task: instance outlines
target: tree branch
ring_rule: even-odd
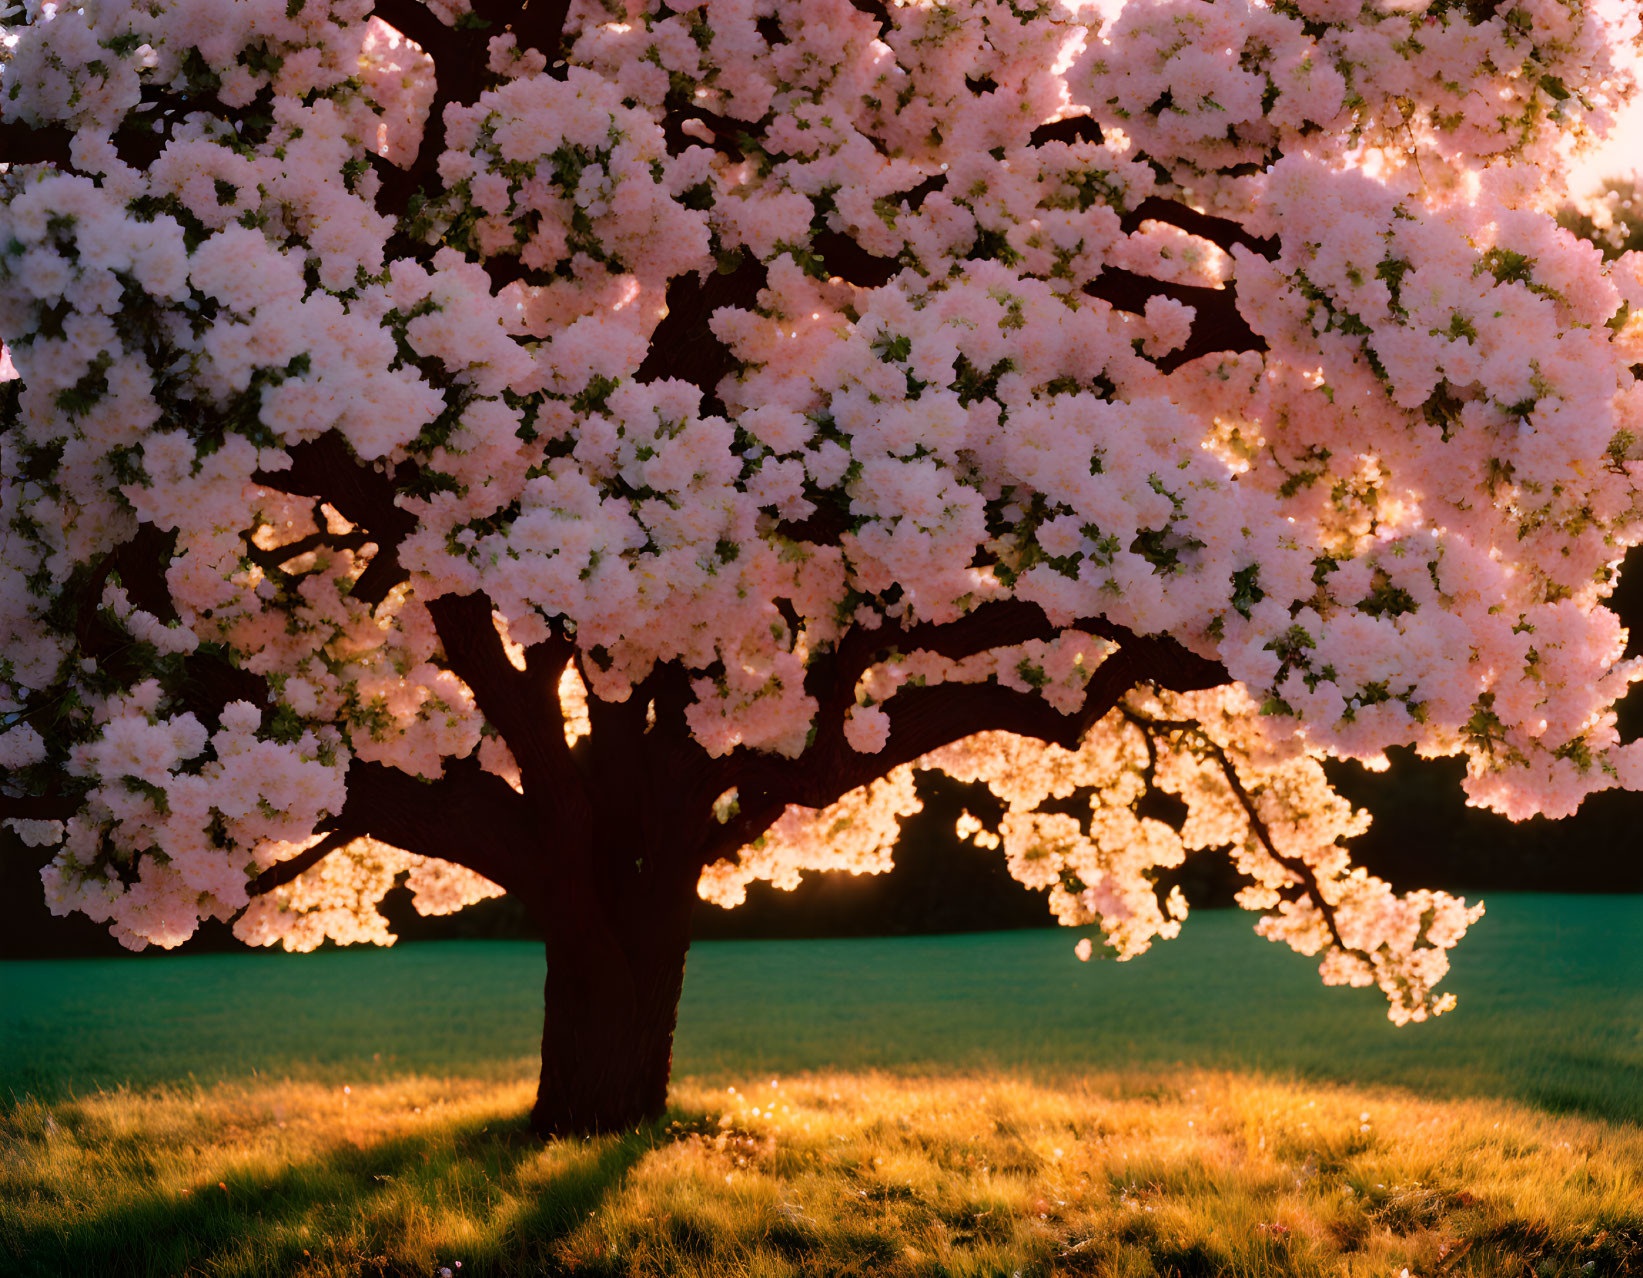
[[[531,902],[540,902],[545,887],[541,866],[528,855],[527,847],[540,842],[540,832],[526,802],[499,778],[483,771],[474,758],[447,761],[444,777],[431,783],[395,768],[354,759],[347,774],[347,801],[334,826],[320,843],[258,875],[248,890],[257,897],[291,882],[326,856],[357,838],[368,836],[410,853],[460,864]]]
[[[1120,229],[1126,234],[1133,234],[1146,220],[1161,222],[1213,243],[1230,253],[1234,246],[1241,245],[1267,260],[1275,260],[1280,249],[1277,240],[1270,237],[1255,237],[1236,221],[1199,212],[1180,202],[1150,195],[1120,218]]]
[[[747,844],[777,820],[789,804],[822,809],[851,791],[956,740],[985,731],[1006,731],[1074,751],[1092,726],[1116,706],[1132,688],[1143,682],[1178,692],[1224,685],[1230,677],[1222,665],[1193,653],[1168,635],[1139,636],[1102,618],[1083,619],[1063,628],[1052,626],[1037,605],[1014,600],[981,606],[955,623],[849,631],[811,692],[821,701],[814,743],[796,760],[739,750],[724,762],[719,781],[737,788],[741,812],[706,844],[704,864]],[[885,747],[874,755],[855,751],[843,734],[844,717],[854,703],[855,684],[867,667],[892,652],[933,651],[954,659],[1078,629],[1120,644],[1093,672],[1078,711],[1062,714],[1038,693],[1019,691],[994,683],[954,683],[899,689],[883,706],[892,726]]]
[[[555,63],[563,57],[563,25],[569,9],[569,0],[523,0],[513,20],[504,25],[516,35],[520,50],[534,48],[546,57],[551,75]]]
[[[80,596],[76,630],[77,643],[83,652],[117,672],[128,666],[122,656],[130,651],[130,637],[98,615],[104,581],[116,572],[131,604],[167,623],[177,622],[178,616],[167,577],[176,543],[175,534],[146,523],[140,524],[135,535],[109,553]],[[176,690],[185,708],[208,721],[216,717],[227,703],[243,700],[261,708],[267,703],[267,685],[264,677],[234,665],[219,651],[204,647],[181,657],[182,678]]]
[[[16,797],[0,795],[0,820],[67,820],[80,810],[82,800],[78,797],[60,796],[22,796]]]
[[[267,549],[252,546],[245,556],[267,572],[279,571],[281,565],[308,553],[322,549],[347,549],[357,551],[372,540],[367,534],[359,532],[336,534],[321,530],[295,541]]]
[[[700,855],[701,869],[720,859],[734,855],[768,830],[783,816],[787,805],[779,801],[767,799],[743,802],[738,794],[738,812],[727,823],[712,831],[704,842]]]
[[[981,731],[1006,731],[1074,749],[1092,724],[1109,711],[1136,684],[1149,683],[1178,692],[1218,686],[1230,680],[1223,665],[1193,653],[1168,635],[1139,636],[1103,618],[1080,619],[1065,627],[1053,626],[1037,605],[1015,600],[983,605],[956,622],[903,628],[888,624],[871,631],[858,627],[845,634],[834,653],[817,658],[806,688],[818,702],[814,743],[800,758],[791,761],[740,749],[723,762],[719,778],[725,787],[737,786],[744,810],[793,803],[822,808],[850,790],[932,750]],[[956,660],[982,652],[1054,636],[1068,630],[1097,634],[1119,645],[1093,672],[1080,710],[1063,715],[1036,692],[1021,692],[993,683],[950,683],[898,690],[883,706],[892,723],[889,741],[877,755],[857,752],[845,737],[844,724],[855,702],[856,683],[870,666],[895,652],[929,651]]]
[[[197,652],[185,658],[183,680],[180,692],[185,707],[207,721],[219,716],[224,706],[235,701],[244,701],[265,711],[269,700],[266,680],[262,676],[236,666],[221,656],[203,656]]]
[[[488,57],[488,38],[479,30],[458,30],[445,26],[416,0],[389,0],[374,7],[383,20],[416,41],[433,60],[435,67],[435,92],[428,111],[419,148],[413,161],[403,169],[379,170],[383,178],[376,197],[377,209],[398,220],[412,195],[421,187],[433,185],[438,173],[438,160],[445,148],[445,106],[475,101],[484,87]],[[422,33],[420,38],[401,25],[390,12]],[[427,18],[415,13],[418,8]]]
[[[851,236],[839,231],[828,230],[812,235],[810,248],[818,255],[829,272],[858,287],[880,287],[896,276],[902,268],[896,259],[883,257],[870,253],[859,245]]]
[[[1158,369],[1167,373],[1198,357],[1215,352],[1267,351],[1267,341],[1255,333],[1237,309],[1235,289],[1172,284],[1109,265],[1096,280],[1084,286],[1085,294],[1105,301],[1120,310],[1142,315],[1150,297],[1163,297],[1194,307],[1197,313],[1186,345],[1156,361]]]
[[[1198,655],[1167,634],[1140,636],[1103,618],[1085,618],[1074,623],[1067,629],[1088,631],[1119,644],[1122,650],[1128,650],[1142,672],[1137,681],[1149,683],[1169,691],[1182,692],[1205,690],[1232,682],[1231,676],[1221,663]]]
[[[474,782],[508,809],[531,813],[538,802],[555,822],[575,831],[590,823],[580,777],[564,739],[555,686],[570,649],[562,638],[536,648],[535,672],[518,673],[509,662],[492,619],[492,605],[483,594],[438,597],[427,603],[451,668],[472,690],[483,714],[502,734],[520,767],[532,803],[520,798],[504,781],[478,769],[477,760],[448,762],[447,772],[470,770],[485,780]],[[392,478],[356,460],[338,433],[332,432],[289,449],[293,464],[288,471],[257,474],[257,483],[322,498],[377,542],[378,549],[351,593],[375,606],[404,574],[397,560],[397,547],[415,526],[415,516],[395,504],[396,488]],[[412,850],[403,827],[397,838],[378,833],[384,819],[374,801],[364,801],[362,820],[384,841]],[[393,789],[375,773],[366,773],[368,783],[384,793],[383,803],[416,806],[395,781]],[[471,825],[448,830],[455,847],[486,822],[477,813]],[[510,836],[521,849],[533,841],[528,831],[540,822],[534,816]],[[538,892],[541,885],[516,865],[501,868]],[[479,873],[503,883],[482,866],[463,860]],[[356,783],[351,769],[349,782],[351,806]],[[424,855],[445,856],[430,849]]]
[[[1078,711],[1061,713],[1037,692],[1023,692],[993,684],[948,684],[900,690],[885,704],[892,731],[882,754],[856,757],[893,768],[978,731],[1004,731],[1044,741],[1070,751],[1077,750],[1085,734],[1138,684],[1214,686],[1227,682],[1227,672],[1218,664],[1194,656],[1169,637],[1137,637],[1104,621],[1100,627],[1129,637],[1093,671]],[[1068,629],[1096,630],[1096,623],[1077,623]]]
[[[347,775],[347,800],[337,828],[367,835],[414,854],[461,864],[531,903],[540,903],[548,887],[545,866],[533,852],[544,843],[539,812],[502,779],[483,770],[475,757],[446,760],[443,776],[433,783],[384,765],[353,760]]]
[[[377,198],[378,209],[397,219],[413,192],[436,183],[439,157],[445,148],[445,107],[475,102],[489,81],[489,39],[512,31],[520,51],[534,47],[547,59],[551,74],[562,74],[552,69],[562,58],[561,38],[570,0],[479,0],[473,5],[472,22],[449,28],[418,0],[382,0],[373,7],[378,17],[420,45],[435,63],[435,89],[417,155],[405,169],[379,169],[383,179]],[[398,236],[391,244],[403,253],[415,247]]]
[[[66,174],[81,172],[72,161],[71,144],[75,131],[61,124],[44,124],[33,126],[15,122],[0,124],[0,164],[51,163]],[[111,138],[121,161],[145,171],[163,149],[169,136],[163,127],[169,116],[159,108],[140,114],[130,113]],[[231,113],[219,104],[190,103],[192,109],[231,119]],[[147,89],[143,95],[145,103],[163,101],[158,90]]]
[[[33,126],[17,122],[0,123],[0,163],[11,165],[50,163],[67,172],[75,171],[69,152],[74,131],[57,124]]]
[[[373,5],[374,15],[422,48],[431,58],[453,38],[453,29],[438,18],[430,8],[419,0],[377,0]]]
[[[745,157],[737,140],[741,133],[763,127],[764,121],[739,121],[691,105],[667,112],[660,123],[669,150],[676,154],[694,145],[705,146],[724,155],[733,163],[738,163]],[[706,140],[685,131],[684,126],[693,122],[704,125],[711,136]]]
[[[316,439],[291,446],[288,450],[292,465],[287,470],[271,472],[258,471],[252,476],[255,483],[278,491],[322,499],[330,503],[346,520],[364,529],[379,548],[353,586],[351,594],[375,608],[405,576],[396,556],[399,543],[416,527],[416,517],[394,503],[397,494],[394,480],[355,458],[340,434],[331,430]]]
[[[334,851],[359,837],[353,830],[338,830],[330,833],[317,844],[293,857],[278,863],[258,875],[248,887],[248,894],[253,898],[264,895],[291,882]]]
[[[1059,632],[1060,628],[1052,626],[1038,605],[1020,600],[1002,600],[982,604],[955,621],[946,623],[919,623],[907,628],[889,624],[876,631],[863,631],[863,635],[880,637],[880,649],[900,652],[927,651],[956,661],[994,648],[1017,645],[1033,639],[1046,639]]]
[[[767,277],[763,266],[745,255],[736,269],[728,274],[713,273],[703,282],[694,274],[679,275],[670,282],[666,298],[667,312],[655,330],[646,356],[635,376],[640,383],[670,378],[689,382],[703,391],[703,414],[722,414],[726,411],[716,392],[719,382],[737,368],[736,360],[710,329],[712,314],[724,307],[752,309]]]
[[[1339,933],[1334,907],[1323,895],[1321,884],[1311,866],[1302,858],[1288,855],[1279,850],[1253,798],[1239,776],[1235,765],[1223,748],[1196,723],[1188,721],[1167,721],[1150,719],[1126,709],[1125,717],[1144,732],[1165,731],[1191,737],[1200,749],[1214,758],[1258,842],[1269,857],[1292,874],[1304,893],[1320,912],[1334,946],[1372,966],[1372,956],[1365,951],[1348,946]]]
[[[851,0],[852,6],[860,12],[872,18],[879,24],[881,31],[892,31],[895,25],[887,0]]]
[[[889,623],[876,630],[854,628],[841,643],[830,687],[811,690],[837,719],[818,730],[818,736],[842,736],[843,717],[855,703],[855,685],[870,666],[894,653],[925,651],[956,661],[990,650],[1016,646],[1032,640],[1048,640],[1068,630],[1092,633],[1118,645],[1128,667],[1136,669],[1135,681],[1149,681],[1178,692],[1216,686],[1230,681],[1224,666],[1192,653],[1169,636],[1140,636],[1101,617],[1082,618],[1065,627],[1052,625],[1039,606],[1018,599],[984,604],[953,623],[921,623],[906,629]],[[1112,665],[1110,655],[1102,668]],[[1040,705],[1049,705],[1034,694]]]
[[[118,573],[128,599],[136,607],[167,623],[175,622],[178,617],[166,575],[174,557],[176,533],[163,531],[151,523],[141,523],[133,537],[117,546],[110,554],[108,567]],[[101,603],[101,591],[92,603],[94,607]]]
[[[1052,142],[1071,144],[1082,142],[1103,143],[1104,139],[1099,123],[1089,116],[1080,116],[1040,125],[1032,133],[1029,140],[1030,145],[1039,146]]]
[[[538,675],[513,668],[493,620],[493,607],[487,595],[477,593],[463,596],[446,595],[427,602],[450,669],[469,686],[484,717],[501,733],[519,766],[528,797],[548,801],[563,820],[570,808],[585,805],[579,774],[564,737],[564,723],[556,688],[558,675],[569,656],[569,643],[558,639],[532,649]]]

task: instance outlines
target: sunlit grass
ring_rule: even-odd
[[[0,1246],[10,1274],[437,1274],[824,1274],[1375,1275],[1625,1275],[1643,1272],[1643,1134],[1634,1126],[1547,1115],[1505,1101],[1422,1101],[1400,1093],[1273,1081],[1248,1072],[1130,1070],[1034,1084],[1000,1072],[901,1077],[862,1071],[677,1084],[667,1119],[636,1135],[542,1145],[525,1130],[532,1080],[523,1063],[511,1079],[412,1078],[355,1086],[256,1081],[21,1104],[0,1120]]]

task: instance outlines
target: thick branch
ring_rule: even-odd
[[[1197,313],[1187,345],[1156,361],[1160,370],[1167,373],[1198,357],[1215,352],[1267,351],[1267,341],[1254,332],[1237,308],[1235,289],[1173,284],[1114,267],[1105,267],[1098,279],[1084,286],[1084,293],[1108,302],[1117,309],[1141,315],[1149,298],[1163,297],[1194,307]]]
[[[347,773],[347,800],[335,826],[319,844],[257,876],[249,890],[254,897],[289,883],[332,852],[361,836],[369,836],[410,853],[460,864],[532,902],[541,900],[545,877],[528,852],[532,842],[540,842],[540,833],[524,800],[502,780],[481,770],[475,759],[448,760],[443,777],[432,783],[384,765],[354,760]]]
[[[1058,632],[1036,604],[1018,600],[983,603],[956,621],[945,623],[919,623],[907,628],[891,625],[861,634],[880,638],[879,649],[902,652],[927,651],[952,660],[959,660],[994,648],[1017,645],[1033,639],[1046,639]]]
[[[859,756],[865,765],[870,759],[874,769],[899,766],[979,731],[1003,731],[1074,751],[1089,725],[1106,713],[1137,681],[1128,664],[1117,654],[1099,667],[1089,686],[1083,706],[1071,715],[1060,712],[1035,691],[1021,691],[990,682],[903,689],[884,705],[891,724],[890,739],[879,755]],[[861,765],[847,771],[860,774]]]
[[[569,0],[523,0],[512,19],[504,25],[516,35],[520,49],[535,48],[545,56],[551,73],[555,65],[563,56],[562,42],[564,22],[569,8]]]
[[[422,48],[425,53],[435,57],[454,38],[452,29],[435,16],[432,10],[420,0],[378,0],[373,6],[374,15]]]
[[[1182,203],[1150,195],[1120,219],[1120,228],[1127,234],[1133,233],[1146,221],[1157,221],[1210,241],[1227,252],[1239,244],[1267,260],[1275,260],[1279,250],[1278,241],[1269,237],[1255,237],[1236,221],[1199,212]]]
[[[346,549],[358,551],[372,540],[367,534],[360,532],[336,534],[321,530],[296,541],[265,549],[253,546],[245,556],[267,572],[278,571],[281,565],[308,553],[322,549]]]
[[[480,31],[447,28],[416,0],[390,0],[375,7],[378,15],[421,45],[435,63],[435,90],[416,157],[406,169],[385,171],[376,199],[379,209],[397,219],[417,189],[436,185],[439,157],[445,149],[445,107],[475,101],[484,87],[487,70],[487,37]],[[399,24],[402,20],[421,32],[420,37]]]
[[[818,722],[818,740],[842,739],[843,718],[855,703],[855,685],[870,666],[894,653],[925,651],[956,661],[993,649],[1016,646],[1032,640],[1048,640],[1065,630],[1096,634],[1118,645],[1127,669],[1135,669],[1135,681],[1144,680],[1178,692],[1211,687],[1230,681],[1223,666],[1193,653],[1168,636],[1140,636],[1101,617],[1081,619],[1066,627],[1054,626],[1036,604],[1013,600],[984,604],[953,623],[921,623],[907,628],[885,623],[878,630],[853,629],[840,644],[831,665],[818,665],[819,680],[808,689],[822,707]],[[1109,657],[1102,669],[1110,668],[1114,658]]]
[[[544,841],[538,812],[502,779],[484,771],[474,757],[446,760],[443,778],[431,783],[388,766],[354,760],[347,775],[347,799],[338,828],[356,830],[411,853],[461,864],[533,904],[540,903],[546,887],[545,867],[537,853]]]
[[[18,123],[0,124],[0,164],[51,163],[65,173],[79,172],[72,159],[71,144],[75,131],[61,124],[26,125]],[[166,127],[176,112],[156,109],[142,114],[130,114],[113,135],[115,150],[122,161],[140,170],[146,170],[163,149],[169,137]],[[216,103],[189,103],[189,109],[209,112],[223,118],[232,118],[227,109]],[[163,100],[158,90],[144,90],[144,101],[157,104]]]
[[[177,534],[165,531],[150,523],[141,523],[133,537],[117,546],[109,556],[108,567],[117,574],[131,604],[167,623],[175,622],[178,616],[171,594],[167,574],[173,560]],[[100,604],[101,590],[93,605]]]
[[[397,557],[398,544],[415,528],[416,517],[395,504],[396,488],[391,478],[355,458],[340,434],[334,431],[288,448],[292,464],[288,470],[255,473],[254,482],[279,491],[324,499],[348,521],[364,529],[379,548],[351,590],[352,596],[374,607],[387,597],[390,590],[406,577]]]
[[[175,546],[175,535],[144,522],[133,536],[99,559],[74,589],[75,647],[80,656],[96,661],[103,674],[129,683],[147,677],[149,668],[137,661],[138,651],[129,633],[102,611],[104,588],[115,573],[131,605],[169,624],[179,619],[166,577]],[[179,657],[182,673],[175,690],[184,707],[204,720],[214,720],[226,704],[239,699],[261,707],[267,700],[267,684],[261,676],[234,666],[218,648],[206,646]],[[29,713],[61,696],[59,691]]]
[[[675,277],[667,289],[667,313],[653,335],[648,352],[635,377],[640,383],[670,378],[688,382],[703,390],[703,413],[724,413],[724,408],[717,395],[717,384],[739,366],[729,351],[710,330],[712,314],[724,307],[752,309],[765,282],[765,268],[746,256],[733,272],[709,274],[705,282],[692,273]]]
[[[482,713],[502,733],[535,800],[544,803],[556,822],[574,823],[585,816],[581,790],[564,738],[554,688],[570,649],[562,639],[534,650],[536,670],[520,673],[511,666],[492,620],[492,606],[483,594],[435,598],[427,604],[452,670],[472,689]],[[258,483],[322,498],[377,542],[378,550],[354,586],[352,596],[375,606],[405,574],[398,562],[397,546],[415,526],[415,516],[395,504],[396,488],[391,478],[355,459],[339,435],[333,432],[291,448],[291,469],[258,475]],[[487,775],[485,787],[523,810],[524,802],[499,778]],[[381,835],[389,843],[408,848],[400,839]],[[453,831],[451,837],[462,847],[463,831]]]
[[[937,749],[979,732],[1002,731],[1037,739],[1072,750],[1092,724],[1108,712],[1138,680],[1122,654],[1115,654],[1099,667],[1090,682],[1080,710],[1063,715],[1035,692],[1018,691],[995,683],[956,683],[900,690],[884,706],[891,723],[890,737],[879,753],[865,754],[857,751],[840,735],[818,740],[799,760],[783,761],[755,758],[747,761],[737,782],[743,813],[713,845],[724,848],[732,836],[742,845],[777,819],[788,804],[820,809],[837,801],[841,796]]]
[[[184,667],[185,675],[179,691],[184,706],[203,719],[215,719],[229,702],[242,701],[264,709],[269,699],[266,680],[262,676],[236,666],[221,656],[205,656],[195,653],[186,658]]]
[[[1053,123],[1040,125],[1033,132],[1029,140],[1031,145],[1039,146],[1052,142],[1071,144],[1083,142],[1100,144],[1105,140],[1098,122],[1089,116],[1067,118]]]
[[[764,833],[782,817],[787,805],[780,801],[767,798],[755,800],[750,796],[744,801],[738,796],[739,809],[729,822],[711,832],[700,854],[701,865],[705,867],[722,858],[733,856]]]
[[[895,26],[888,3],[884,0],[852,0],[852,7],[872,18],[879,24],[881,31],[892,31]]]
[[[80,810],[81,798],[64,796],[28,796],[14,797],[0,795],[0,820],[18,819],[23,820],[67,820]]]
[[[855,757],[877,762],[881,768],[899,766],[937,748],[982,731],[1006,731],[1076,751],[1085,734],[1135,686],[1144,682],[1182,692],[1221,685],[1230,679],[1223,666],[1192,653],[1167,636],[1137,636],[1100,618],[1076,623],[1070,629],[1103,632],[1121,645],[1093,671],[1079,710],[1062,714],[1038,693],[1021,692],[994,684],[951,684],[901,690],[885,704],[892,731],[882,755]]]
[[[764,123],[735,120],[692,105],[667,112],[661,123],[664,137],[670,151],[677,154],[692,146],[706,146],[724,155],[734,163],[738,163],[745,157],[737,139],[745,132],[761,129]],[[684,126],[690,122],[703,126],[711,137],[702,139],[696,131],[687,132]]]
[[[14,122],[0,123],[0,163],[15,164],[51,163],[66,172],[74,170],[69,151],[74,132],[63,125],[44,125],[36,127]]]
[[[1074,623],[1069,629],[1087,631],[1119,644],[1122,650],[1127,650],[1141,672],[1138,682],[1146,682],[1168,691],[1185,692],[1204,690],[1232,682],[1231,676],[1222,664],[1195,653],[1167,634],[1140,636],[1103,618],[1086,618]]]
[[[1224,666],[1191,652],[1169,636],[1138,636],[1102,618],[1081,619],[1067,627],[1053,626],[1036,605],[1011,600],[983,606],[954,623],[851,630],[831,655],[819,658],[806,685],[819,704],[814,742],[797,761],[740,751],[724,762],[723,783],[739,787],[743,809],[780,811],[789,802],[820,808],[860,785],[940,747],[981,731],[1006,731],[1074,749],[1092,724],[1106,714],[1130,688],[1143,681],[1178,692],[1213,687],[1230,681]],[[1063,715],[1037,692],[1021,692],[993,683],[950,683],[918,688],[903,687],[884,704],[892,728],[886,746],[878,754],[865,755],[851,748],[842,728],[855,702],[855,685],[867,668],[894,652],[931,651],[955,660],[981,652],[1051,637],[1067,629],[1099,634],[1120,646],[1095,669],[1079,711]]]
[[[858,287],[879,287],[895,277],[902,269],[897,259],[878,256],[861,247],[851,236],[839,231],[829,230],[812,235],[811,248],[818,255],[829,272]]]
[[[334,831],[310,848],[287,860],[280,862],[259,874],[248,887],[248,894],[254,898],[268,893],[293,881],[333,852],[359,836],[351,829]]]
[[[542,53],[552,69],[561,59],[562,30],[569,0],[525,0],[524,4],[492,0],[481,0],[473,6],[471,22],[448,28],[419,0],[382,0],[373,7],[378,16],[421,46],[435,64],[435,89],[417,155],[407,169],[378,169],[384,178],[377,197],[378,207],[397,218],[414,192],[437,185],[439,157],[445,148],[445,108],[475,102],[490,81],[488,40],[507,31],[514,34],[519,50],[534,48]],[[396,236],[389,247],[402,253],[416,247]]]
[[[911,211],[917,212],[929,196],[944,190],[947,182],[947,173],[939,172],[928,176],[901,196],[901,202]]]
[[[486,272],[493,291],[498,293],[509,284],[522,281],[528,285],[547,286],[554,280],[553,272],[527,266],[517,253],[493,255],[485,258],[480,264]],[[402,256],[418,247],[413,242],[405,239],[396,253],[394,242],[390,242],[389,252],[397,256]]]
[[[537,666],[537,678],[512,666],[494,622],[492,603],[482,592],[464,596],[444,595],[427,603],[451,670],[469,686],[484,717],[502,734],[518,765],[528,796],[547,801],[563,820],[568,805],[577,803],[581,788],[569,747],[565,744],[563,719],[555,685],[571,646],[560,638],[533,649],[529,660]]]
[[[984,651],[1051,637],[1057,632],[1037,605],[1020,601],[986,603],[954,622],[917,624],[906,628],[888,622],[875,629],[855,626],[845,634],[833,652],[815,655],[806,677],[806,690],[817,702],[815,738],[800,761],[781,760],[740,750],[727,759],[722,783],[739,787],[744,810],[756,809],[766,802],[775,804],[777,813],[790,802],[822,807],[798,795],[812,791],[799,783],[815,783],[825,789],[830,782],[821,779],[837,761],[862,759],[844,739],[844,723],[855,702],[857,683],[870,666],[897,652],[929,651],[956,661]],[[829,760],[820,774],[813,772],[816,760]],[[964,685],[941,685],[949,691]],[[855,787],[847,784],[840,794]]]
[[[76,637],[80,650],[114,673],[129,676],[130,637],[112,625],[99,613],[103,585],[109,575],[116,572],[131,604],[167,623],[176,622],[178,616],[167,576],[176,542],[175,534],[144,522],[133,537],[113,549],[90,579],[78,602]],[[183,676],[176,690],[185,707],[207,721],[214,719],[229,702],[244,701],[260,707],[267,702],[267,685],[264,677],[233,665],[219,650],[207,647],[188,654],[181,659]]]

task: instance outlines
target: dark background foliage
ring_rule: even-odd
[[[1566,207],[1558,216],[1559,223],[1579,237],[1593,243],[1611,260],[1625,252],[1643,250],[1643,192],[1639,192],[1637,180],[1630,178],[1614,178],[1603,183],[1595,199],[1610,204],[1610,218],[1608,227],[1600,229],[1592,215],[1592,201]]]

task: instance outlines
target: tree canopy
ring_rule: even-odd
[[[1628,96],[1637,13],[1578,0],[1134,0],[1115,15],[1072,0],[572,0],[27,1],[0,37],[0,504],[1,813],[53,857],[43,876],[52,908],[105,918],[129,945],[175,945],[214,915],[251,943],[390,940],[373,905],[404,870],[424,910],[448,910],[502,890],[522,894],[549,932],[550,978],[645,1002],[626,920],[816,867],[882,868],[921,767],[988,784],[1005,815],[958,832],[1002,847],[1013,873],[1125,957],[1179,928],[1186,904],[1155,881],[1188,854],[1230,853],[1265,933],[1321,958],[1325,981],[1381,986],[1400,1022],[1444,1010],[1432,988],[1478,907],[1355,872],[1344,844],[1368,819],[1329,790],[1319,759],[1465,754],[1470,801],[1515,816],[1568,814],[1593,790],[1643,785],[1643,748],[1619,741],[1613,707],[1637,674],[1606,599],[1641,528],[1643,258],[1605,259],[1554,221],[1566,158]]]

